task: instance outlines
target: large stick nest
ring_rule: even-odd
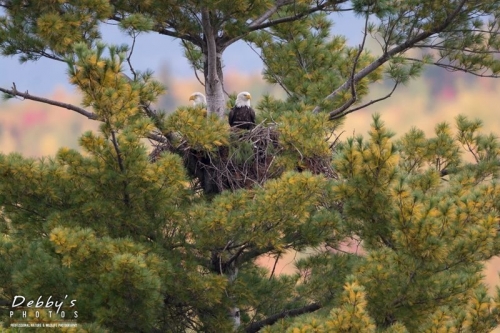
[[[287,168],[280,160],[284,148],[279,144],[279,134],[275,126],[265,126],[261,124],[248,131],[231,127],[230,144],[225,146],[221,146],[215,151],[209,152],[193,149],[186,140],[181,139],[179,144],[161,144],[155,147],[150,156],[152,162],[156,161],[160,156],[162,152],[167,151],[178,154],[183,157],[185,166],[193,180],[195,189],[202,191],[207,194],[212,193],[219,193],[224,190],[234,190],[253,187],[255,185],[263,185],[267,180],[279,177]],[[301,156],[299,152],[295,168],[299,172],[308,170],[314,174],[323,174],[331,179],[336,177],[331,165],[331,156],[316,157],[312,158]]]

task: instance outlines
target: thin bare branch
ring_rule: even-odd
[[[129,54],[128,53],[127,59],[126,59],[129,66],[129,68],[134,77],[134,82],[137,78],[137,74],[133,67],[131,62],[131,58],[132,54],[133,54],[137,36],[139,34],[136,34],[135,31],[132,37],[133,39]]]
[[[414,47],[419,48],[425,48],[442,51],[455,51],[462,52],[466,54],[496,54],[499,52],[495,50],[482,49],[484,50],[475,50],[467,48],[463,48],[455,47],[455,48],[448,46],[441,46],[438,44],[442,44],[446,41],[443,40],[437,44],[415,44]]]
[[[161,28],[163,29],[157,29],[156,31],[160,34],[189,41],[195,43],[193,44],[199,45],[201,44],[197,39],[190,35],[186,34],[180,34],[174,31],[169,30],[165,28]]]
[[[279,1],[276,1],[275,5],[269,9],[259,17],[257,18],[249,24],[249,28],[253,28],[260,25],[268,19],[274,14],[283,6],[289,4],[290,4],[294,1],[292,0],[285,1],[281,0],[277,0]]]
[[[438,61],[436,62],[430,62],[432,63],[425,62],[428,64],[434,65],[441,68],[445,69],[451,72],[464,72],[478,77],[495,78],[499,78],[500,74],[485,74],[486,71],[482,73],[478,73],[472,70],[473,69],[468,69],[463,67],[455,66],[451,64],[441,63]],[[405,59],[416,62],[424,63],[424,61],[420,59],[417,58],[405,57]]]
[[[330,144],[329,148],[331,149],[337,145],[337,143],[341,136],[345,131],[343,131],[337,136],[336,136],[335,140]]]
[[[283,23],[287,22],[291,22],[305,17],[308,15],[312,14],[319,11],[325,10],[325,8],[332,4],[326,3],[322,3],[324,4],[318,5],[307,10],[290,16],[284,17],[277,19],[268,21],[258,25],[255,25],[251,27],[249,27],[249,32],[250,32],[267,28]]]
[[[357,99],[357,95],[356,90],[354,78],[356,70],[357,65],[360,57],[364,49],[367,35],[368,35],[368,24],[369,16],[367,13],[365,16],[365,21],[362,41],[360,45],[353,64],[350,77],[348,82],[350,82],[351,90],[351,98],[345,103],[340,107],[331,112],[334,114],[343,114],[344,111],[348,109],[351,105],[355,103]]]
[[[117,160],[120,171],[123,173],[125,170],[122,159],[122,155],[120,150],[118,144],[114,130],[111,130],[111,133],[112,141],[115,151],[117,155]]]
[[[67,109],[78,113],[92,120],[99,120],[96,114],[71,104],[65,103],[60,102],[45,98],[29,94],[28,91],[24,92],[24,93],[17,90],[15,83],[13,83],[12,89],[7,89],[0,87],[0,91],[5,93],[9,95],[21,97],[25,99],[31,100],[39,102],[46,104],[52,105]]]
[[[355,108],[349,110],[340,114],[338,114],[334,116],[330,115],[330,120],[338,119],[346,115],[356,111],[364,108],[368,106],[384,100],[390,98],[396,89],[400,82],[396,81],[395,84],[390,92],[385,96],[371,101]]]
[[[465,145],[467,147],[466,149],[472,154],[476,163],[479,163],[479,157],[477,153],[477,146],[472,144],[469,140],[466,140],[466,142],[464,146],[462,143],[462,145],[465,149]]]
[[[265,326],[272,325],[280,319],[288,317],[294,317],[302,314],[314,312],[323,306],[319,303],[313,303],[306,306],[299,308],[288,310],[286,310],[271,316],[263,320],[249,324],[245,329],[245,333],[255,333]]]
[[[238,250],[235,254],[230,257],[225,264],[225,266],[229,266],[238,259],[243,252],[245,250],[249,247],[248,244],[244,243]],[[232,241],[231,242],[232,244]]]
[[[198,45],[200,44],[198,40],[192,36],[187,34],[181,34],[175,31],[167,29],[167,28],[160,26],[156,26],[152,29],[160,34],[165,35],[172,37],[190,41]],[[115,14],[108,18],[111,20],[113,20],[118,22],[122,21],[123,17],[121,17],[116,14]]]
[[[326,10],[327,7],[332,5],[331,3],[325,2],[320,4],[305,11],[290,16],[284,17],[278,19],[266,21],[272,14],[265,19],[258,22],[254,21],[248,25],[247,30],[243,34],[229,38],[221,38],[221,43],[224,49],[225,48],[244,37],[246,35],[251,32],[271,27],[282,23],[295,21],[305,17],[316,12]],[[281,3],[280,6],[281,7],[294,1],[284,1],[282,5]],[[334,4],[333,5],[337,5],[346,2],[345,0],[341,0]],[[262,16],[269,14],[268,11]],[[279,8],[279,6],[276,10],[276,12]],[[260,24],[255,24],[260,22]]]
[[[261,60],[266,66],[267,70],[270,70],[271,67],[269,66],[265,58],[260,54],[255,49],[249,42],[246,42],[246,43],[255,54],[258,55]],[[290,98],[292,95],[286,87],[282,82],[278,75],[276,75],[273,73],[271,74],[276,81],[281,87]]]
[[[118,164],[120,170],[123,175],[125,172],[125,168],[123,162],[121,150],[119,148],[117,140],[115,134],[114,130],[111,130],[111,134],[113,146],[115,150]],[[124,204],[128,207],[130,204],[130,197],[127,189],[128,185],[127,181],[123,179],[122,183],[123,187],[123,200]]]
[[[275,258],[275,263],[274,261],[273,267],[271,273],[269,277],[269,280],[272,280],[274,278],[275,270],[276,270],[277,264],[280,258],[280,254],[277,254]]]
[[[11,90],[0,87],[0,92],[13,96],[17,96],[26,99],[35,101],[46,104],[55,106],[77,112],[82,115],[89,119],[94,120],[101,121],[103,120],[98,118],[97,114],[71,104],[60,102],[45,98],[29,94],[28,92],[19,92],[16,87],[14,82]],[[157,142],[166,143],[173,139],[173,136],[170,134],[165,134],[165,136],[151,133],[146,137]],[[157,118],[149,107],[144,106],[143,110],[144,109],[147,115],[155,120]]]
[[[43,51],[35,50],[27,50],[27,54],[31,53],[33,54],[37,54],[42,57],[53,60],[61,62],[65,62],[67,61],[63,58],[56,55],[52,53],[47,53],[46,51],[42,50]],[[16,54],[24,54],[23,52],[19,52]]]
[[[416,44],[446,29],[450,25],[460,12],[468,0],[461,0],[460,2],[450,15],[440,24],[429,30],[424,31],[412,38],[411,38],[404,42],[385,52],[378,58],[370,64],[358,72],[353,79],[355,84],[384,64],[391,58],[397,54],[401,53],[411,48]],[[333,100],[340,92],[349,88],[351,84],[350,80],[347,81],[332,92],[332,93],[325,97],[325,100]],[[318,104],[313,110],[314,114],[320,112],[322,109]],[[334,118],[337,116],[332,110],[329,116]]]
[[[200,84],[203,86],[205,86],[204,82],[199,78],[198,74],[198,70],[193,62],[192,66],[195,76]],[[191,57],[191,52],[189,48],[186,40],[181,40],[181,42],[183,45],[185,49],[189,54]]]

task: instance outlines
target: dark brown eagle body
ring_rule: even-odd
[[[235,105],[231,110],[228,118],[230,126],[242,129],[250,130],[255,127],[255,111],[251,108],[250,103],[251,96],[248,92],[243,92],[238,94]]]
[[[254,110],[250,107],[246,106],[242,106],[240,107],[236,106],[232,108],[229,114],[229,123],[231,127],[235,127],[249,130],[255,128],[255,114]]]

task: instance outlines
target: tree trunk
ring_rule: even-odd
[[[204,60],[205,90],[207,102],[207,111],[210,113],[216,113],[220,118],[224,118],[225,106],[225,101],[222,77],[221,57],[222,51],[217,50],[216,37],[217,32],[214,30],[210,20],[210,14],[207,8],[203,8],[201,12],[202,16],[202,21],[204,36],[204,40],[203,51],[205,59]]]

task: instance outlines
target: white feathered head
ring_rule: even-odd
[[[205,106],[206,104],[206,99],[205,95],[199,92],[195,92],[189,97],[189,101],[193,101],[193,105],[194,107],[201,106]]]
[[[250,106],[251,94],[248,92],[240,92],[237,96],[236,100],[235,105],[240,107],[245,106],[251,107]]]

